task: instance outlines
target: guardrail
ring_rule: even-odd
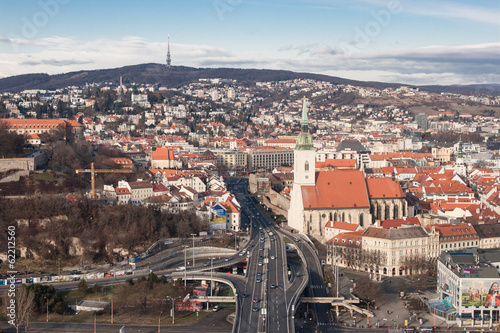
[[[290,310],[291,315],[288,320],[290,321],[290,331],[295,333],[294,320],[294,314],[296,310],[299,298],[309,281],[309,274],[308,265],[302,252],[299,246],[293,240],[295,235],[290,233],[286,230],[282,229],[277,229],[276,231],[281,233],[292,241],[297,250],[297,252],[301,259],[304,266],[305,276],[296,292],[293,296],[290,303],[290,307],[289,312]]]

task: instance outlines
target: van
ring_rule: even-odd
[[[177,267],[176,270],[177,271],[183,271],[187,268],[184,266],[179,266],[181,267]]]
[[[434,332],[434,331],[433,327],[421,327],[420,330],[420,332]]]

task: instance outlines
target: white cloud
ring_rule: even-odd
[[[433,46],[409,49],[390,50],[368,53],[358,53],[344,54],[335,47],[314,43],[304,45],[286,45],[280,48],[277,57],[265,56],[259,53],[236,53],[227,49],[204,45],[171,44],[172,64],[197,67],[225,67],[277,69],[326,74],[361,80],[370,80],[411,84],[456,84],[500,82],[500,43],[496,43],[456,46]],[[73,71],[112,68],[142,63],[165,63],[167,43],[149,42],[137,36],[128,36],[117,40],[109,39],[98,39],[91,41],[82,41],[72,37],[62,37],[54,36],[30,41],[16,40],[20,52],[0,52],[0,76],[8,76],[20,74],[40,72],[53,74]],[[10,39],[0,37],[0,45],[7,46],[14,42]]]

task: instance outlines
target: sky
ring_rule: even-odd
[[[111,68],[144,63],[165,63],[169,35],[172,66],[274,69],[323,74],[358,80],[421,85],[428,84],[473,84],[500,83],[500,0],[253,0],[104,0],[25,0],[4,2],[0,14],[0,77],[31,73],[45,73],[54,74],[85,70]]]

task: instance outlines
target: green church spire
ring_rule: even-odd
[[[302,150],[311,150],[313,149],[312,142],[312,138],[310,134],[309,135],[308,123],[307,112],[306,99],[304,96],[303,101],[302,115],[301,124],[301,132],[298,137],[295,149]]]

